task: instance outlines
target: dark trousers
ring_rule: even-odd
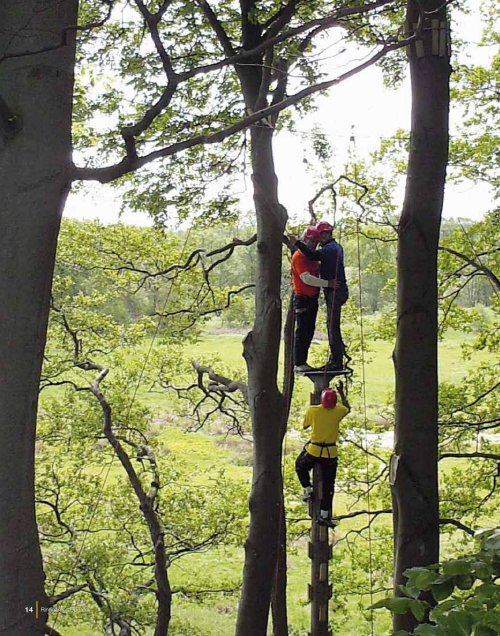
[[[295,312],[295,320],[294,363],[298,366],[306,363],[311,342],[314,335],[318,306],[318,296],[311,297],[294,294],[293,300]]]
[[[341,309],[347,298],[337,290],[334,295],[334,289],[326,289],[324,293],[326,305],[327,319],[327,327],[330,351],[330,357],[329,362],[340,367],[343,365],[343,358],[345,354],[345,346],[342,338],[341,329]]]
[[[296,459],[295,466],[296,473],[301,484],[305,488],[311,486],[310,473],[315,463],[319,464],[322,472],[323,490],[323,495],[321,501],[321,509],[324,510],[332,511],[332,506],[338,463],[338,458],[333,458],[323,457],[319,458],[311,455],[304,449]]]

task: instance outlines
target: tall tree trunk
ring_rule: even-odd
[[[66,26],[76,24],[78,0],[17,0],[0,3],[0,272],[0,475],[0,634],[11,636],[30,636],[43,633],[47,615],[40,611],[37,621],[36,608],[46,604],[43,569],[34,508],[34,448],[39,384],[45,342],[51,285],[60,220],[65,199],[70,186],[71,148],[71,119],[75,46],[75,30],[64,31]]]
[[[272,148],[273,129],[263,124],[251,129],[254,199],[257,222],[256,316],[252,331],[247,335],[244,345],[244,355],[248,366],[249,398],[254,445],[252,489],[249,502],[250,516],[249,534],[245,546],[245,560],[242,591],[239,608],[236,632],[238,636],[266,636],[273,583],[275,579],[282,512],[282,491],[281,450],[284,401],[277,385],[278,360],[281,330],[281,303],[280,294],[282,255],[282,239],[287,216],[278,199]]]
[[[442,9],[437,13],[426,16],[423,23],[422,40],[411,45],[410,64],[412,87],[411,140],[405,197],[399,228],[398,259],[398,316],[396,345],[394,355],[396,390],[395,445],[391,475],[394,521],[395,561],[394,582],[396,592],[405,579],[403,573],[407,567],[426,565],[437,562],[439,557],[439,516],[437,455],[438,435],[437,300],[437,255],[448,151],[449,85],[449,46],[446,10]],[[423,5],[428,12],[443,5],[441,0],[414,1],[408,1],[407,19],[412,31],[419,20],[418,5]],[[412,615],[395,615],[393,628],[411,630],[417,623]]]

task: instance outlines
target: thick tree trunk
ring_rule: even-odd
[[[36,609],[45,604],[44,580],[34,507],[34,447],[39,383],[45,343],[51,284],[59,225],[63,206],[70,184],[71,150],[71,120],[75,30],[64,31],[65,26],[77,24],[77,0],[17,0],[0,3],[0,272],[0,469],[0,634],[11,636],[31,636],[44,633],[45,614],[41,610],[37,621]],[[29,55],[44,49],[54,49]]]
[[[439,523],[437,453],[438,435],[437,302],[437,255],[448,151],[449,79],[450,73],[446,13],[444,9],[425,18],[421,41],[411,46],[410,57],[412,100],[411,143],[405,197],[399,230],[398,257],[398,315],[396,347],[394,354],[396,389],[395,447],[391,468],[391,478],[394,516],[395,565],[394,578],[395,592],[405,580],[403,573],[407,567],[426,565],[437,562],[439,557]],[[411,630],[416,624],[412,615],[395,615],[393,628]],[[408,22],[412,30],[418,21],[417,3],[412,0],[408,4]],[[428,11],[442,5],[441,0],[422,2]]]
[[[249,402],[252,421],[254,448],[252,489],[249,502],[251,516],[249,534],[245,546],[245,560],[242,591],[239,608],[236,632],[238,636],[265,636],[267,628],[272,591],[276,573],[281,520],[283,513],[281,504],[282,494],[281,449],[284,401],[277,385],[278,360],[281,330],[281,302],[280,295],[282,252],[282,238],[286,221],[286,213],[278,201],[276,176],[273,162],[272,143],[273,129],[261,124],[251,129],[254,196],[257,222],[256,318],[253,328],[244,341],[244,355],[247,362],[249,386]]]

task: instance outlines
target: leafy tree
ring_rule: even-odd
[[[194,483],[181,459],[168,454],[161,438],[150,434],[152,414],[133,399],[145,368],[133,350],[150,335],[154,324],[148,314],[122,325],[107,313],[107,305],[145,284],[143,279],[153,265],[180,279],[176,287],[180,294],[162,310],[170,319],[161,332],[165,343],[161,348],[162,372],[168,367],[179,374],[180,339],[188,342],[196,332],[189,333],[193,310],[185,315],[181,302],[189,301],[207,283],[200,271],[178,267],[174,259],[180,257],[171,243],[157,241],[162,230],[71,222],[63,223],[54,283],[49,337],[42,383],[45,398],[41,409],[38,438],[39,466],[37,485],[38,518],[46,568],[46,585],[50,595],[47,606],[52,608],[65,601],[65,612],[112,632],[117,627],[125,634],[150,628],[159,634],[168,630],[172,592],[167,569],[180,557],[221,544],[240,535],[245,526],[242,493],[220,473],[212,475],[218,486],[213,493]],[[78,601],[66,600],[78,593]],[[121,261],[122,249],[128,260]],[[202,310],[209,311],[206,301]],[[70,387],[62,394],[61,387]]]

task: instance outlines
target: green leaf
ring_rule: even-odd
[[[453,580],[448,579],[440,583],[434,583],[431,587],[431,591],[433,596],[435,600],[439,602],[447,598],[452,594],[454,589],[454,585]]]
[[[474,573],[477,578],[485,581],[489,579],[492,575],[493,571],[490,565],[483,561],[477,561],[474,566]]]
[[[422,621],[424,617],[426,608],[429,606],[426,602],[412,599],[410,602],[410,609],[417,621]]]
[[[499,586],[492,583],[486,583],[479,585],[475,591],[476,596],[481,602],[485,603],[491,600],[497,601],[500,596],[500,590]]]
[[[484,542],[484,548],[487,550],[495,551],[500,551],[500,529],[496,529]]]
[[[441,613],[443,612],[447,612],[459,605],[463,602],[462,599],[458,598],[453,598],[446,601],[439,603],[438,608]]]
[[[406,570],[404,574],[408,579],[407,587],[414,588],[424,591],[429,590],[431,585],[438,577],[437,571],[422,567],[415,567]]]
[[[460,575],[455,577],[455,584],[459,589],[464,590],[469,590],[474,585],[475,577],[471,575]]]
[[[472,564],[470,559],[457,559],[455,560],[451,560],[443,563],[443,574],[448,575],[454,576],[472,574]]]
[[[488,611],[483,613],[480,623],[494,630],[496,634],[500,634],[500,612],[494,607],[489,608],[494,610],[492,611]]]
[[[498,632],[495,630],[485,625],[481,624],[477,624],[475,627],[474,632],[474,636],[497,636]]]
[[[471,636],[474,624],[474,618],[469,612],[453,610],[449,613],[445,619],[443,619],[443,626],[449,629],[454,636]]]
[[[370,609],[377,609],[384,608],[389,609],[392,613],[399,614],[403,614],[410,610],[410,603],[413,602],[413,599],[398,597],[391,597],[384,599],[380,600],[370,607]]]
[[[415,636],[442,636],[443,632],[440,627],[435,625],[431,625],[426,623],[418,626],[413,632]]]
[[[420,594],[421,590],[420,589],[416,587],[412,587],[411,585],[399,585],[399,589],[403,592],[404,595],[410,597],[414,599],[417,599]]]

